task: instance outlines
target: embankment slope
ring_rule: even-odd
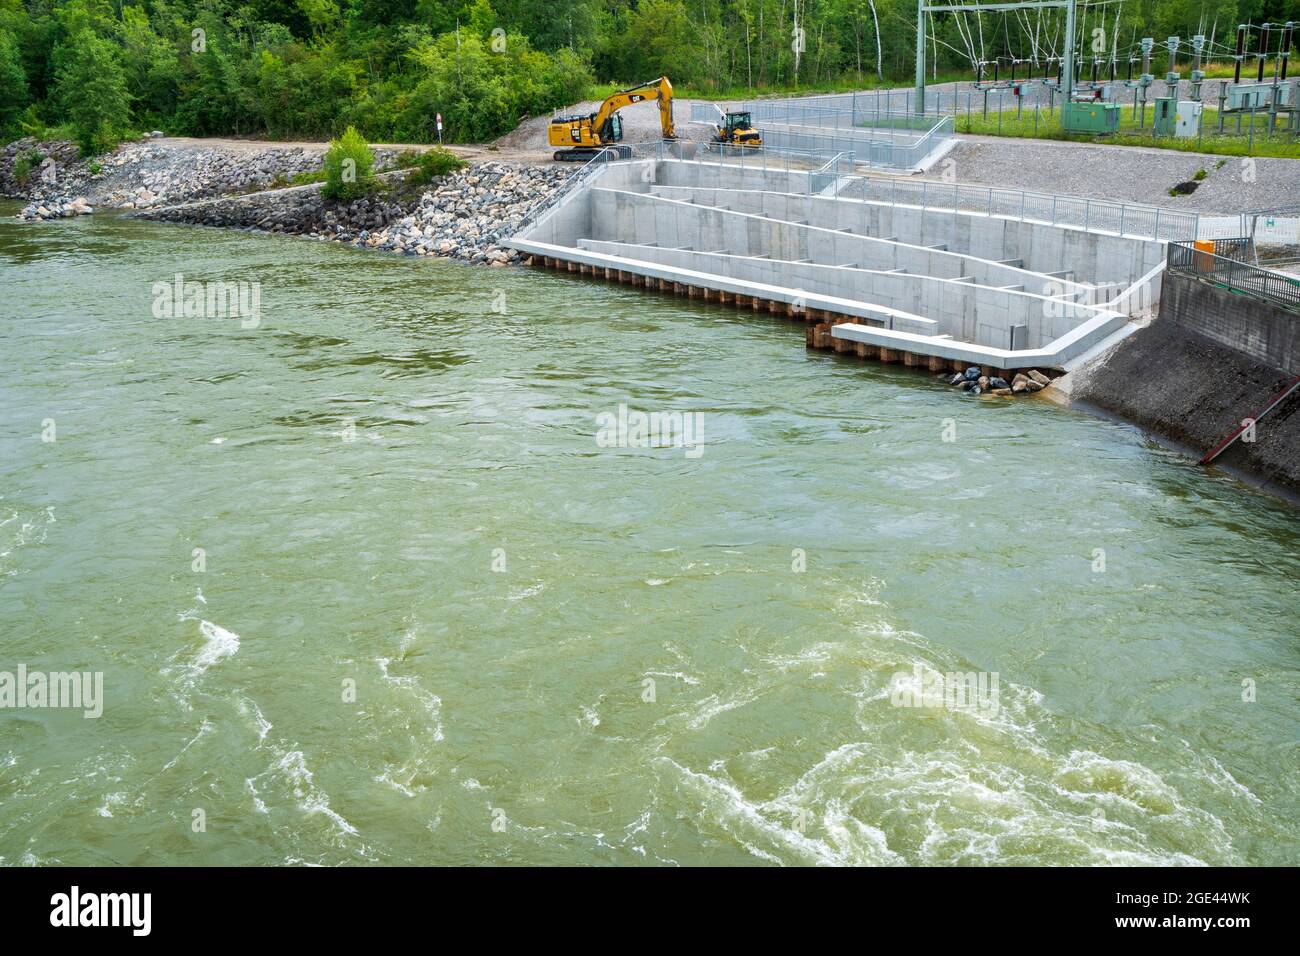
[[[1071,399],[1097,406],[1158,435],[1189,447],[1200,455],[1213,447],[1244,419],[1257,413],[1291,376],[1284,371],[1254,360],[1163,317],[1134,333],[1088,367],[1072,374]],[[1275,484],[1293,493],[1300,493],[1300,395],[1296,393],[1257,425],[1254,443],[1237,442],[1214,463]]]

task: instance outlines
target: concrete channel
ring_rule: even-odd
[[[991,196],[985,209],[919,205],[913,193],[874,189],[848,165],[828,177],[824,162],[746,164],[702,150],[688,159],[660,152],[593,165],[575,177],[573,186],[519,231],[507,244],[531,256],[533,264],[788,316],[806,323],[808,346],[937,370],[977,366],[995,375],[1030,368],[1057,370],[1121,334],[1132,318],[1149,314],[1158,300],[1166,246],[1151,227],[1153,210],[1132,205],[1118,212],[1125,231],[997,212]],[[1049,196],[1053,210],[1088,201]],[[1020,210],[1043,207],[1043,197],[1021,197]],[[1113,224],[1099,209],[1092,221]]]

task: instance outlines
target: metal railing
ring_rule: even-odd
[[[919,116],[902,112],[806,105],[807,101],[775,99],[726,104],[728,108],[749,111],[767,146],[782,148],[813,148],[852,153],[854,162],[879,167],[909,169],[919,167],[934,149],[940,148],[953,131],[952,116]],[[692,103],[691,120],[696,123],[716,123],[722,112],[711,103]]]
[[[829,128],[783,125],[763,121],[755,123],[763,136],[764,147],[793,148],[807,148],[848,153],[856,164],[880,168],[907,170],[919,167],[931,151],[939,145],[928,134],[924,137],[905,141],[893,138],[882,138],[875,130],[850,128]]]
[[[654,159],[721,163],[742,170],[796,173],[807,175],[809,193],[821,192],[852,170],[851,162],[844,152],[822,149],[783,149],[779,147],[756,149],[723,144],[682,140],[660,141],[604,147],[579,168],[551,196],[528,211],[514,232],[517,237],[537,225],[543,216],[564,206],[581,192],[580,186],[589,185],[613,164]]]
[[[809,194],[820,194],[829,188],[837,192],[839,182],[844,174],[844,168],[846,164],[851,165],[851,156],[846,153],[839,153],[826,162],[821,168],[809,174]]]
[[[1291,311],[1300,312],[1300,277],[1258,267],[1243,261],[1196,248],[1193,243],[1173,241],[1168,245],[1167,272],[1204,279],[1227,290],[1271,302]]]
[[[1122,235],[1166,240],[1192,239],[1197,236],[1199,214],[1139,204],[1061,196],[1018,190],[925,181],[909,182],[892,178],[857,176],[840,191],[840,195],[859,199],[958,211],[981,212],[988,215],[1078,227],[1086,231],[1111,232]]]
[[[659,142],[658,158],[688,161],[722,162],[745,169],[760,169],[766,171],[807,172],[819,170],[840,154],[839,150],[814,146],[800,147],[766,146],[759,148],[679,139]]]
[[[918,102],[914,89],[860,91],[853,93],[782,97],[758,102],[779,104],[765,108],[780,110],[786,102],[797,104],[798,108],[916,115],[928,118],[945,115],[958,119],[958,128],[968,133],[981,131],[1025,135],[1037,135],[1058,129],[1062,94],[1052,85],[1045,85],[1040,77],[1022,82],[1019,93],[1002,85],[977,88],[966,82],[947,89],[925,89],[923,101]],[[1137,130],[1126,124],[1123,134],[1148,136],[1157,144],[1161,139],[1154,122],[1155,98],[1172,95],[1178,100],[1198,99],[1206,105],[1196,135],[1228,135],[1246,140],[1246,154],[1252,156],[1256,139],[1279,139],[1294,146],[1300,139],[1300,110],[1294,109],[1293,100],[1277,95],[1262,105],[1252,98],[1250,108],[1231,109],[1225,99],[1232,84],[1226,80],[1203,80],[1197,96],[1189,80],[1180,80],[1171,94],[1171,85],[1162,79],[1148,86],[1144,96],[1134,83],[1100,80],[1091,86],[1100,91],[1101,101],[1122,105],[1125,118],[1137,116]],[[1296,80],[1281,82],[1284,87]]]
[[[621,158],[618,148],[606,147],[598,152],[566,180],[563,186],[558,189],[547,199],[531,208],[515,231],[515,235],[521,235],[536,224],[543,215],[565,204],[574,196],[579,185],[588,182],[611,163]]]

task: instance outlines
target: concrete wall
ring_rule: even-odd
[[[694,288],[703,287],[855,317],[861,321],[836,326],[833,335],[908,351],[1005,368],[1062,366],[1123,326],[1126,318],[1117,311],[1083,305],[1090,287],[1021,267],[1022,257],[1053,273],[1077,265],[1130,282],[1164,261],[1158,244],[975,214],[905,208],[811,195],[811,189],[831,176],[792,169],[654,158],[593,170],[552,208],[507,244],[532,255]],[[917,242],[896,241],[898,232],[913,237]],[[1013,344],[1012,328],[1024,328]],[[729,203],[752,211],[724,208]]]
[[[1163,295],[1160,306],[1160,317],[1275,368],[1300,375],[1300,315],[1242,294],[1236,294],[1202,280],[1184,275],[1170,274],[1165,277]]]
[[[1198,456],[1212,449],[1246,418],[1256,416],[1290,375],[1268,363],[1257,361],[1235,347],[1224,346],[1174,320],[1162,304],[1162,316],[1124,340],[1097,363],[1070,374],[1072,398],[1097,405],[1148,430],[1185,445]],[[1256,426],[1256,440],[1250,443],[1236,442],[1214,465],[1234,468],[1300,493],[1300,394],[1294,394]],[[1190,301],[1178,276],[1171,276],[1167,294]],[[1200,285],[1195,278],[1185,282]]]
[[[578,186],[562,196],[556,206],[544,212],[537,222],[525,230],[529,238],[537,241],[565,245],[575,245],[578,239],[592,234],[591,205],[587,191],[591,185],[598,184],[630,191],[647,190],[656,179],[659,164],[655,159],[625,163],[611,163],[594,168],[585,186]],[[582,175],[582,171],[575,171],[575,175]]]
[[[660,198],[654,195],[608,190],[601,184],[591,190],[592,213],[590,237],[605,240],[691,249],[702,252],[721,251],[744,256],[767,256],[775,260],[807,260],[828,265],[852,265],[882,271],[897,270],[949,279],[970,277],[976,284],[999,287],[1025,286],[1025,291],[1042,292],[1043,278],[1012,266],[951,252],[906,245],[877,238],[721,208]]]
[[[776,155],[768,156],[760,153],[752,157],[745,157],[743,167],[739,160],[729,160],[724,163],[663,161],[659,164],[656,184],[689,187],[718,187],[749,191],[768,191],[788,193],[808,193],[810,189],[810,169],[786,169],[782,158]],[[814,161],[804,163],[811,168],[821,164]]]
[[[731,189],[689,189],[653,186],[653,194],[728,208],[831,229],[850,229],[861,234],[893,238],[900,242],[923,246],[946,245],[948,251],[995,260],[1022,259],[1023,268],[1033,273],[1071,272],[1077,281],[1092,284],[1112,283],[1127,287],[1165,259],[1165,243],[966,212],[917,208],[808,195],[763,194]]]
[[[609,241],[581,240],[578,247],[615,256],[708,272],[757,283],[818,291],[839,297],[878,304],[920,318],[889,324],[889,328],[926,335],[948,334],[958,339],[996,348],[1010,348],[1012,324],[1026,325],[1028,332],[1026,340],[1017,344],[1023,348],[1039,348],[1066,334],[1095,313],[1091,310],[1049,300],[1037,295],[983,287],[926,275],[896,274],[812,263],[777,261],[766,258],[690,251]]]

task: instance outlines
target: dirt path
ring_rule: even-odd
[[[328,141],[271,140],[222,137],[179,137],[168,136],[155,139],[153,143],[175,150],[223,149],[235,153],[255,154],[270,148],[287,149],[298,148],[309,151],[325,152],[329,145]],[[531,145],[521,147],[503,146],[496,143],[484,144],[445,144],[445,148],[464,159],[473,162],[498,161],[533,165],[552,162],[551,151],[546,147],[544,131],[540,147]],[[435,144],[371,143],[373,149],[400,151],[425,152]]]

